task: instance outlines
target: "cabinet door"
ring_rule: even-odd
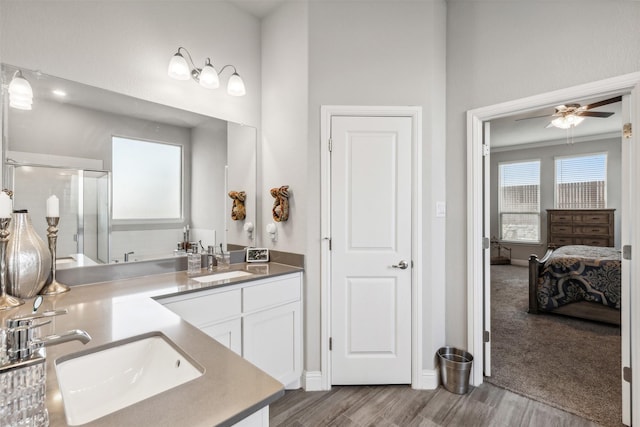
[[[243,320],[243,357],[281,382],[289,389],[300,387],[300,378],[302,371],[301,322],[300,302],[295,302],[275,308],[259,312],[245,316]]]
[[[241,318],[206,326],[200,327],[201,330],[211,337],[236,353],[236,354],[241,355],[242,351],[241,347],[242,343],[241,333],[242,329],[241,324]]]
[[[242,420],[232,426],[233,427],[269,427],[269,407],[267,406],[257,412]]]

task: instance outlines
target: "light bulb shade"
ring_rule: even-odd
[[[556,127],[562,129],[568,129],[576,126],[581,123],[584,119],[584,117],[574,115],[573,113],[568,115],[559,117],[553,120],[552,120],[551,124]]]
[[[14,108],[25,110],[31,110],[33,99],[33,91],[31,86],[27,80],[22,75],[21,71],[17,71],[14,75],[8,89],[10,100],[10,106]]]
[[[219,87],[219,78],[217,70],[212,66],[208,60],[207,61],[202,69],[199,74],[199,81],[200,85],[206,88],[211,89],[215,89]]]
[[[241,78],[237,73],[233,73],[228,82],[227,89],[228,94],[234,96],[245,96],[246,92],[245,86]]]
[[[191,76],[191,71],[184,57],[178,52],[171,58],[168,69],[168,75],[172,78],[179,80],[189,80]]]

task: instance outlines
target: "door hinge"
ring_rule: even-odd
[[[489,249],[490,247],[490,239],[487,237],[483,237],[482,243],[483,249]]]
[[[623,126],[623,137],[626,139],[630,139],[632,136],[632,124],[630,123],[625,123]]]
[[[331,252],[332,248],[332,238],[328,237],[324,237],[323,240],[327,240],[328,242],[329,249]]]
[[[486,343],[490,342],[490,332],[488,331],[483,331],[483,342]]]
[[[332,351],[332,338],[329,338],[329,350]]]
[[[482,147],[482,152],[484,157],[488,156],[490,153],[490,149],[489,145],[485,144],[483,144]]]
[[[328,148],[329,152],[332,152],[332,138],[329,138],[328,143]]]
[[[632,381],[632,372],[630,367],[623,367],[623,380],[629,383],[633,382]]]
[[[632,249],[631,245],[623,245],[622,249],[622,253],[623,259],[627,260],[631,260],[632,258]]]

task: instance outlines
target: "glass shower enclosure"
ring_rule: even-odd
[[[47,243],[46,199],[54,194],[60,199],[60,221],[58,225],[57,252],[57,268],[65,268],[108,263],[110,254],[110,199],[109,195],[110,175],[109,171],[66,168],[39,165],[5,164],[13,195],[14,209],[28,209],[35,231]]]

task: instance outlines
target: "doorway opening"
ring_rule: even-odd
[[[529,256],[533,254],[540,260],[549,247],[562,246],[568,252],[571,245],[591,245],[589,250],[619,256],[622,211],[621,156],[622,103],[619,97],[613,103],[593,108],[593,112],[614,114],[608,117],[587,117],[581,125],[569,130],[545,127],[553,118],[554,108],[492,120],[490,124],[490,239],[511,251],[503,251],[503,258],[492,257],[490,269],[491,351],[491,370],[485,381],[605,425],[619,425],[621,418],[621,345],[620,326],[586,319],[576,313],[572,316],[544,313],[532,313],[529,304]],[[586,306],[585,310],[610,310],[612,322],[620,319],[620,261],[607,261],[607,266],[616,265],[617,280],[597,283],[591,279],[587,284],[602,285],[610,294],[606,305]],[[568,282],[554,270],[546,270],[541,274],[550,290],[575,289],[578,282]],[[597,221],[600,215],[604,224],[581,224],[580,220]],[[599,99],[580,101],[582,105],[594,105]],[[575,275],[587,264],[575,263]],[[582,299],[576,294],[569,301]],[[573,309],[571,304],[562,307]]]
[[[484,305],[490,301],[489,287],[484,288],[484,283],[490,283],[488,248],[489,237],[484,230],[489,230],[488,221],[489,215],[488,202],[485,207],[483,196],[489,196],[490,188],[484,185],[485,180],[484,169],[486,160],[483,153],[488,151],[488,147],[483,147],[483,124],[494,119],[522,113],[530,113],[538,109],[560,105],[568,100],[623,95],[629,95],[630,115],[629,123],[640,122],[639,100],[640,84],[640,72],[614,78],[470,111],[467,113],[468,135],[468,258],[469,262],[468,277],[468,347],[474,355],[476,363],[473,368],[471,382],[475,385],[482,384],[486,369],[490,374],[491,344],[483,339],[490,330],[490,316]],[[630,328],[639,313],[630,309],[639,306],[640,299],[630,294],[623,284],[623,305],[621,310],[622,366],[631,366],[631,361],[638,361],[639,355],[630,348],[631,337],[637,338],[638,331]],[[621,182],[629,184],[623,192],[627,198],[622,210],[622,246],[639,242],[640,233],[635,232],[638,220],[631,215],[637,208],[638,201],[634,199],[630,189],[637,186],[640,175],[628,166]],[[640,400],[636,400],[637,392],[631,402],[631,384],[623,381],[623,421],[629,425],[631,421],[631,407],[640,409]],[[637,135],[633,135],[623,141],[623,158],[631,164],[640,156],[639,150],[633,148],[638,139]],[[638,263],[623,259],[623,279],[628,281],[639,273]]]

